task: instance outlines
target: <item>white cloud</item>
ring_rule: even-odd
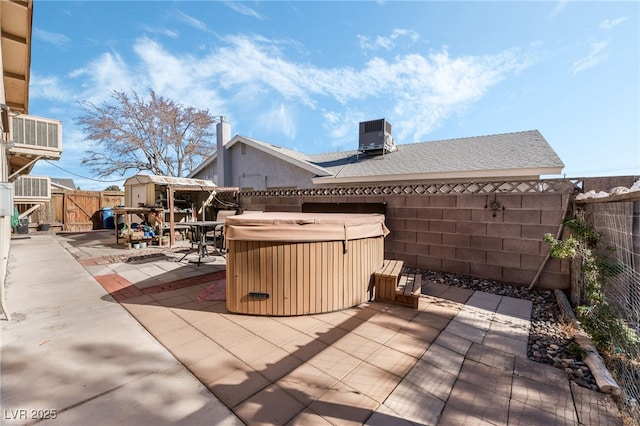
[[[322,113],[333,145],[339,147],[354,135],[353,123],[374,117],[389,118],[400,131],[395,136],[400,143],[417,141],[442,124],[446,118],[465,109],[484,95],[492,86],[529,65],[529,58],[510,50],[492,55],[453,57],[444,49],[426,54],[411,54],[387,59],[375,57],[358,67],[324,68],[311,64],[294,62],[285,55],[285,47],[292,45],[287,41],[235,36],[222,40],[222,46],[213,50],[176,54],[158,42],[144,37],[133,44],[134,58],[127,61],[117,52],[104,53],[71,74],[69,78],[81,81],[84,91],[75,95],[75,99],[99,103],[110,100],[110,92],[114,90],[134,90],[144,96],[150,87],[159,94],[182,104],[207,109],[214,115],[231,115],[233,111],[257,117],[250,125],[263,123],[281,130],[282,134],[291,139],[296,136],[295,109],[300,107],[314,110],[324,101]],[[69,96],[63,83],[38,76],[36,94],[43,96]]]
[[[555,5],[551,13],[550,19],[554,19],[557,16],[562,13],[565,8],[568,4],[570,0],[559,0]]]
[[[55,33],[42,30],[43,29],[35,28],[33,30],[33,37],[40,41],[60,47],[64,46],[71,42],[71,39],[67,36],[63,34]]]
[[[281,103],[280,104],[276,104],[258,116],[257,123],[262,127],[271,131],[275,131],[284,135],[291,140],[294,140],[296,136],[296,128],[295,121],[291,112],[285,104]]]
[[[29,94],[30,98],[38,98],[50,100],[63,103],[73,100],[73,95],[57,77],[49,76],[43,76],[32,71],[30,78],[29,87]]]
[[[581,72],[594,67],[607,59],[608,55],[605,49],[609,44],[605,41],[594,41],[590,43],[590,50],[587,56],[579,59],[574,62],[571,68],[571,75],[574,76]]]
[[[357,35],[357,37],[359,44],[362,49],[374,51],[379,49],[390,50],[394,48],[400,38],[407,38],[411,43],[415,43],[419,39],[419,35],[414,31],[403,29],[394,29],[392,33],[388,36],[377,36],[374,38],[362,35]]]
[[[280,42],[270,43],[262,39],[252,39],[245,37],[231,37],[226,39],[227,45],[203,60],[200,64],[201,68],[209,71],[208,77],[213,78],[225,89],[237,88],[241,90],[246,85],[252,86],[257,85],[265,89],[273,90],[286,99],[297,100],[310,107],[314,107],[315,103],[308,93],[307,84],[314,84],[307,76],[309,69],[305,66],[297,65],[285,59],[280,48]]]
[[[324,130],[329,134],[331,147],[336,150],[347,150],[354,149],[354,139],[353,135],[358,131],[357,127],[354,127],[354,123],[358,123],[372,118],[366,116],[364,112],[353,108],[348,108],[340,112],[330,111],[323,112],[324,121],[323,126]]]
[[[149,26],[145,26],[144,29],[147,33],[154,34],[160,34],[168,37],[174,39],[178,38],[179,34],[179,32],[172,30],[164,28],[154,28]]]
[[[104,53],[88,63],[85,67],[76,70],[71,73],[70,78],[79,79],[83,78],[81,86],[84,90],[80,93],[76,94],[77,99],[84,100],[98,104],[110,98],[110,92],[117,90],[137,90],[140,80],[138,76],[131,72],[128,65],[120,55],[116,53]]]
[[[492,86],[522,67],[522,61],[509,52],[492,56],[451,58],[445,50],[425,56],[414,54],[396,58],[391,62],[378,58],[369,61],[360,72],[345,71],[333,80],[334,84],[324,89],[337,100],[345,104],[358,100],[387,98],[389,110],[393,110],[394,122],[396,127],[402,130],[397,134],[400,141],[415,141],[426,135],[441,124],[443,120],[459,109],[464,109],[470,103],[479,99]]]
[[[173,55],[168,52],[158,43],[147,38],[142,38],[137,40],[133,47],[134,51],[143,63],[140,65],[143,71],[142,77],[149,79],[149,86],[159,92],[165,92],[173,89],[178,92],[182,92],[190,83],[192,74],[189,64],[194,62],[188,58],[180,58]]]
[[[262,20],[266,18],[263,16],[254,9],[247,6],[246,3],[234,1],[225,1],[224,4],[233,10],[243,15],[253,17]]]
[[[600,24],[600,28],[605,30],[613,28],[621,24],[627,20],[628,20],[628,17],[620,17],[622,18],[611,19],[607,19],[601,22]]]
[[[187,25],[202,31],[208,31],[206,24],[204,22],[197,19],[178,10],[176,13],[177,20],[184,23]]]

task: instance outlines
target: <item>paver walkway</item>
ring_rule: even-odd
[[[63,425],[197,425],[208,424],[213,418],[215,424],[238,425],[243,423],[178,361],[99,285],[95,279],[63,248],[56,236],[44,235],[11,240],[6,283],[8,308],[12,314],[12,321],[1,321],[0,412],[2,425],[42,424]]]
[[[561,370],[526,359],[526,353],[531,305],[526,301],[431,283],[427,285],[418,310],[378,303],[371,303],[338,312],[303,317],[260,317],[227,313],[224,301],[205,301],[197,298],[209,284],[177,285],[178,281],[166,281],[169,259],[154,261],[157,273],[154,278],[146,264],[128,263],[127,267],[90,265],[89,257],[85,257],[86,270],[117,297],[120,304],[108,296],[114,309],[124,308],[219,400],[245,424],[341,424],[398,425],[421,424],[456,425],[465,424],[621,424],[614,405],[605,395],[571,385]],[[194,267],[211,274],[204,267],[184,264],[185,273],[191,274]],[[83,413],[82,407],[89,402],[82,400],[70,412]],[[9,288],[9,307],[18,284],[14,282]],[[26,243],[11,256],[26,255]],[[132,326],[114,324],[124,334]],[[70,380],[70,388],[81,386],[82,380]],[[142,411],[153,409],[142,401],[138,408]],[[12,258],[13,267],[20,263],[21,256]],[[20,368],[15,366],[8,376],[19,374]],[[119,273],[130,266],[145,277],[131,271]],[[110,288],[115,279],[119,282],[120,288]],[[52,341],[61,338],[56,332],[50,335]],[[179,275],[182,266],[170,271]],[[129,286],[139,292],[124,292]],[[154,424],[162,424],[162,419],[154,418]],[[83,286],[92,286],[82,278]]]

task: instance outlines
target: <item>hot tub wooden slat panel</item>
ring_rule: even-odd
[[[247,284],[250,280],[254,273],[255,269],[250,269],[245,272],[237,277],[239,284],[238,288],[245,288]],[[248,250],[243,250],[238,253],[236,258],[239,265],[246,265],[252,263],[252,260],[249,260],[248,254]],[[239,295],[241,299],[246,299],[247,312],[252,314],[254,305],[251,300],[246,293]]]
[[[321,282],[324,284],[320,286],[321,292],[320,308],[323,313],[329,311],[328,288],[334,284],[329,280],[331,261],[329,254],[329,249],[327,246],[330,242],[323,242],[321,245],[321,258],[328,261],[322,263],[322,271]]]
[[[274,305],[273,309],[278,312],[282,312],[284,315],[284,306],[283,308],[284,296],[282,290],[283,286],[282,279],[282,267],[283,261],[282,256],[283,247],[279,244],[275,245],[274,265],[273,276],[272,280],[275,284],[275,288],[273,292],[273,301]]]
[[[300,244],[295,245],[296,253],[296,260],[297,264],[296,275],[296,282],[304,282],[304,269],[303,265],[304,259],[304,247]],[[297,303],[296,304],[298,314],[304,309],[304,286],[299,286],[296,296]]]
[[[240,267],[241,262],[239,262],[238,257],[240,257],[240,252],[235,250],[231,256],[230,256],[233,260],[233,269],[229,269],[229,264],[227,264],[227,283],[230,281],[229,274],[230,272],[232,275],[231,279],[234,281],[240,278],[235,274],[239,274],[241,271],[238,270]],[[233,304],[233,309],[236,310],[239,308],[240,301],[238,297],[238,293],[237,286],[231,286],[231,289],[229,289],[229,285],[227,285],[227,296],[226,294],[227,302],[231,300]]]
[[[333,278],[336,285],[334,286],[332,295],[333,305],[336,309],[340,309],[340,307],[344,306],[339,289],[340,289],[341,285],[339,284],[344,282],[343,272],[344,270],[344,255],[339,252],[335,254],[334,263],[335,267],[333,271]]]
[[[296,284],[291,282],[290,275],[291,260],[290,249],[291,245],[288,244],[283,246],[283,280],[282,284],[283,298],[283,311],[285,315],[291,315],[291,309],[292,305],[291,300],[291,287]]]
[[[259,261],[260,265],[259,284],[258,288],[261,293],[267,293],[267,274],[266,270],[267,256],[267,245],[263,242],[259,242]],[[260,304],[260,308],[258,312],[261,315],[267,315],[267,308],[268,300]]]
[[[231,303],[234,303],[231,301],[232,291],[232,284],[231,286],[232,280],[231,274],[233,274],[235,270],[235,264],[233,260],[233,257],[229,252],[226,259],[226,268],[225,272],[226,282],[225,286],[226,288],[226,303],[228,310]]]
[[[296,278],[297,274],[297,251],[294,246],[289,246],[290,254],[290,258],[289,271],[290,277],[289,279],[292,284],[290,287],[290,297],[289,301],[291,313],[293,315],[297,315],[297,300],[298,282]]]
[[[360,275],[361,255],[357,255],[360,251],[361,240],[352,241],[348,248],[349,260],[351,264],[352,278],[351,282],[356,283],[358,282]],[[351,285],[347,285],[348,291],[348,303],[352,305],[356,304],[356,296],[358,292],[358,289]]]
[[[292,245],[285,245],[285,251],[287,259],[285,262],[285,281],[286,303],[285,315],[294,315],[298,313],[295,310],[295,295],[297,286],[297,282],[295,280],[295,275],[294,270],[295,260],[294,256],[295,250],[292,250]]]
[[[303,265],[304,271],[304,279],[306,283],[311,283],[312,278],[311,274],[312,270],[312,260],[311,256],[310,243],[302,243],[304,250],[304,261]],[[309,313],[311,309],[310,307],[311,299],[311,292],[316,290],[309,285],[303,287],[304,294],[303,309],[302,313],[305,314]]]
[[[318,305],[322,298],[322,290],[321,286],[322,280],[322,254],[321,250],[322,242],[319,243],[311,244],[311,251],[313,251],[313,262],[310,266],[313,271],[312,276],[314,277],[311,281],[311,289],[316,291],[312,293],[310,303],[311,312],[317,312],[322,308]]]
[[[253,257],[256,249],[252,246],[250,249],[245,252],[245,256],[244,260],[246,261],[247,269],[251,275],[255,275],[256,271],[253,267]],[[248,310],[250,314],[256,314],[260,310],[260,306],[256,303],[256,299],[250,297],[247,302],[248,306]],[[251,277],[247,273],[247,277],[251,280]],[[260,271],[258,268],[258,273]]]
[[[274,291],[273,297],[275,306],[274,307],[275,311],[284,313],[283,302],[284,296],[282,293],[282,289],[283,285],[282,280],[282,264],[283,260],[282,258],[283,246],[279,244],[275,244],[275,260],[274,265],[275,265],[273,281],[275,285],[274,286]]]
[[[237,250],[231,251],[232,247],[235,243],[234,241],[231,241],[229,245],[230,252],[227,257],[226,266],[226,300],[227,308],[231,311],[237,311],[236,303],[238,298],[235,292],[235,288],[234,281],[235,283],[234,275],[237,269],[235,259],[236,253],[237,255]]]
[[[333,311],[357,305],[368,300],[368,288],[371,276],[383,264],[384,248],[384,237],[348,241],[346,254],[343,241],[291,243],[283,242],[258,242],[229,240],[229,253],[227,257],[227,308],[231,312],[279,316],[309,314]],[[253,292],[268,294],[270,298],[264,299],[248,296]]]
[[[238,260],[242,270],[242,274],[240,278],[241,283],[240,288],[244,288],[253,278],[251,275],[254,273],[249,266],[247,261],[248,255],[248,250],[244,250],[240,253],[240,257]],[[251,301],[246,294],[244,296],[240,295],[242,301],[243,297],[247,299],[246,303],[247,305],[247,310],[251,313]]]
[[[329,307],[329,311],[335,310],[338,305],[335,300],[334,293],[335,289],[338,285],[336,278],[336,273],[338,256],[334,250],[329,250],[328,255],[328,264],[330,265],[328,273],[329,274],[328,279],[331,283],[331,285],[327,286],[327,303]]]

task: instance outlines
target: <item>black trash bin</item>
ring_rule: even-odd
[[[26,217],[20,219],[18,228],[17,229],[17,233],[20,234],[28,234],[29,232],[29,219]]]
[[[114,214],[113,209],[109,207],[106,207],[101,209],[101,220],[102,228],[105,229],[115,229]]]

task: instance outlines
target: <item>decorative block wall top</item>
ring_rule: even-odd
[[[379,185],[352,187],[333,187],[290,189],[279,189],[256,191],[243,191],[239,193],[239,197],[254,197],[263,196],[274,197],[283,196],[287,197],[296,196],[365,196],[404,195],[446,195],[469,194],[496,194],[541,193],[558,192],[563,193],[572,192],[581,188],[582,184],[582,179],[549,179],[547,180],[533,180],[511,181],[453,183],[411,184],[401,185],[397,184],[391,185]]]

